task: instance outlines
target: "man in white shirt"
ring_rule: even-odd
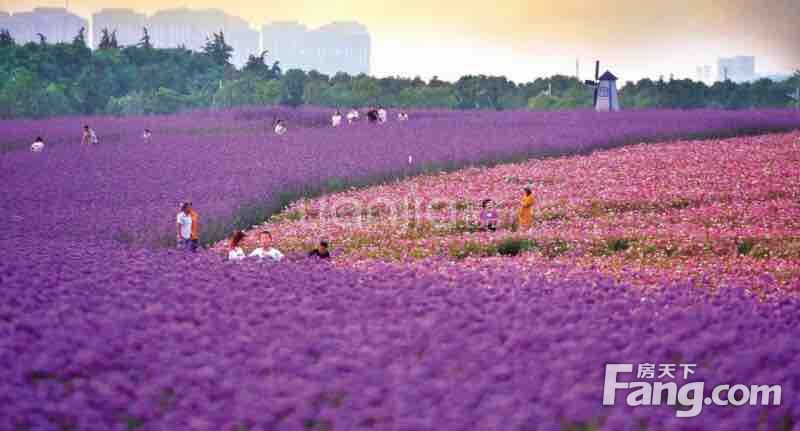
[[[192,226],[193,222],[191,214],[191,205],[187,202],[181,203],[181,209],[176,216],[177,236],[178,246],[189,251],[194,251],[195,247],[192,238]]]
[[[41,137],[37,137],[33,144],[31,146],[31,151],[34,152],[41,152],[44,148],[44,143],[42,138]]]
[[[272,247],[272,237],[270,231],[262,231],[259,235],[259,239],[260,247],[254,250],[248,257],[256,257],[262,260],[266,258],[276,261],[281,261],[284,256],[280,251]]]

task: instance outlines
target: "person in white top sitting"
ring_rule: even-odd
[[[268,259],[275,261],[281,261],[284,256],[280,251],[272,247],[272,234],[268,231],[263,231],[259,233],[259,242],[260,246],[250,253],[248,257],[255,257],[261,260]]]
[[[240,245],[242,240],[245,238],[245,234],[241,231],[236,230],[233,235],[229,246],[228,259],[230,261],[237,261],[244,260],[246,256],[243,250]]]
[[[353,122],[358,121],[359,117],[359,112],[355,109],[356,108],[352,109],[348,112],[347,117],[348,123],[352,124]]]
[[[287,131],[288,130],[283,121],[284,120],[277,120],[274,125],[274,133],[279,136],[280,136],[284,135]]]
[[[342,121],[342,117],[341,112],[337,110],[333,115],[331,118],[331,123],[334,128],[340,126]]]
[[[398,121],[406,121],[408,120],[408,116],[407,113],[403,112],[400,112],[397,117],[398,119]]]
[[[378,119],[379,123],[384,123],[386,122],[388,118],[388,114],[386,110],[381,106],[380,105],[377,112],[378,114]]]
[[[31,151],[34,152],[40,152],[43,150],[45,145],[43,140],[41,137],[37,137],[36,139],[31,146]]]
[[[142,136],[144,143],[150,143],[152,134],[150,129],[145,129]]]

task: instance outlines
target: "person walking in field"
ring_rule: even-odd
[[[199,225],[199,215],[194,211],[190,202],[185,202],[181,204],[180,211],[176,217],[177,234],[178,246],[194,253],[197,250],[199,241],[198,231]]]
[[[271,233],[268,231],[261,231],[259,234],[259,247],[249,254],[249,257],[259,258],[260,260],[269,259],[277,262],[282,260],[284,256],[281,252],[272,246],[273,239]]]
[[[331,123],[333,128],[334,127],[335,128],[340,126],[342,122],[342,117],[341,112],[337,110],[333,115],[331,118]]]
[[[36,139],[31,146],[31,151],[37,153],[43,151],[43,150],[45,146],[43,139],[41,137],[37,137]]]
[[[524,190],[524,195],[521,200],[521,206],[519,210],[518,219],[518,225],[521,230],[528,230],[532,226],[533,220],[533,207],[535,200],[532,194],[532,190],[527,187]]]
[[[87,125],[84,125],[84,128],[82,138],[82,145],[95,145],[99,144],[99,140],[94,130]]]
[[[143,141],[145,144],[150,143],[152,135],[152,133],[150,129],[148,128],[149,129],[145,129],[142,136]]]

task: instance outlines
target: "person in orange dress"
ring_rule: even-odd
[[[524,190],[524,195],[521,201],[521,207],[519,211],[518,218],[518,222],[520,230],[525,230],[529,229],[532,225],[533,219],[533,207],[535,200],[532,194],[532,190],[526,187]]]

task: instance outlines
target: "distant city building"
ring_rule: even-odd
[[[702,66],[698,66],[696,70],[696,81],[705,83],[709,84],[713,82],[712,70],[712,66],[708,65],[704,65]]]
[[[739,57],[723,58],[718,59],[718,80],[721,81],[730,80],[737,83],[747,82],[755,80],[757,77],[755,71],[755,57],[751,56],[737,56]]]
[[[183,8],[159,11],[150,18],[147,25],[154,47],[165,48],[183,46],[189,49],[197,51],[201,50],[213,33],[223,32],[227,43],[233,47],[234,51],[231,61],[235,66],[240,67],[244,65],[249,55],[257,55],[259,50],[258,32],[250,28],[246,21],[240,18],[229,15],[219,10],[193,10]]]
[[[146,14],[136,12],[130,9],[104,9],[92,15],[93,41],[93,46],[97,46],[101,38],[101,33],[103,29],[108,29],[110,32],[117,31],[117,40],[120,45],[126,46],[135,45],[141,40],[143,33],[143,28],[147,26],[148,22],[148,18]]]
[[[269,51],[269,57],[279,61],[283,70],[294,69],[313,70],[330,75],[340,72],[345,72],[351,75],[370,74],[370,61],[371,39],[366,27],[356,22],[335,22],[316,29],[309,29],[304,25],[294,22],[275,22],[262,27],[262,48]]]
[[[0,28],[6,28],[19,44],[30,42],[35,42],[39,40],[37,33],[44,35],[49,43],[71,42],[83,26],[88,33],[88,21],[72,13],[63,8],[36,8],[31,11],[12,14],[3,13],[0,17]],[[87,42],[89,37],[87,32]]]

